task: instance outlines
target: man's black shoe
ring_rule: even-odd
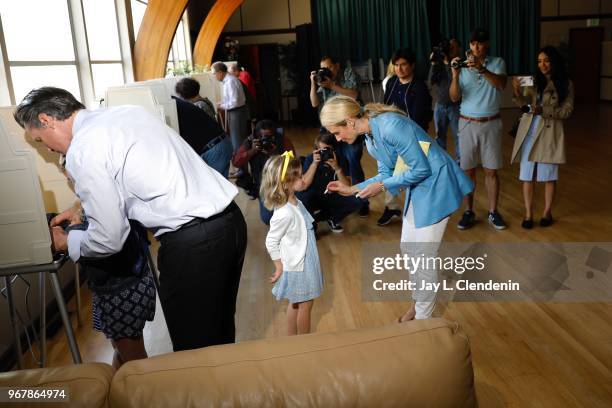
[[[363,218],[368,216],[369,214],[369,204],[363,204],[359,210],[358,213],[359,216]]]
[[[386,206],[385,209],[383,213],[379,219],[377,221],[377,225],[382,226],[388,225],[392,220],[395,217],[401,217],[402,212],[400,210],[396,210],[390,209]]]
[[[475,215],[473,211],[469,210],[468,210],[463,213],[461,220],[460,220],[457,225],[458,229],[463,230],[469,229],[470,228],[474,225],[475,221]]]

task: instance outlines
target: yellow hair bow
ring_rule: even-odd
[[[287,171],[290,160],[294,158],[293,152],[291,151],[285,151],[282,155],[284,158],[283,166],[281,174],[281,181],[284,181],[285,176]]]

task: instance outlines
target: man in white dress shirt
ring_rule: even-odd
[[[89,111],[68,92],[59,88],[43,87],[30,92],[17,107],[14,117],[32,139],[45,144],[49,149],[66,155],[66,169],[74,183],[76,193],[88,218],[89,226],[86,231],[71,230],[68,234],[58,226],[52,229],[53,244],[56,250],[66,250],[75,263],[80,257],[97,258],[109,256],[120,251],[130,229],[129,220],[137,221],[150,230],[161,243],[157,259],[160,272],[160,298],[173,345],[175,351],[233,342],[235,338],[234,314],[236,298],[246,246],[246,225],[241,212],[234,202],[238,189],[203,162],[188,144],[170,128],[140,107],[126,106]]]
[[[243,86],[239,79],[233,75],[229,74],[227,66],[221,62],[215,62],[212,66],[212,70],[214,75],[217,80],[223,83],[222,101],[218,106],[219,109],[225,112],[227,125],[226,132],[230,135],[235,154],[248,134],[248,110]]]

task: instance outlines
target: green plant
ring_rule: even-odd
[[[190,62],[186,60],[179,61],[179,67],[168,67],[166,73],[167,76],[172,76],[174,77],[201,73],[205,72],[209,70],[209,66],[207,65],[201,66],[203,65],[198,65],[192,66]]]

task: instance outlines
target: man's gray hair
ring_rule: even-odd
[[[233,73],[242,71],[240,65],[237,63],[232,63],[229,67],[229,71]]]
[[[75,112],[86,107],[80,102],[69,92],[61,88],[49,87],[42,87],[33,90],[28,93],[17,107],[13,115],[18,124],[23,128],[27,126],[35,128],[41,128],[42,124],[39,119],[39,115],[43,113],[48,115],[58,120],[62,121],[68,118]]]
[[[222,62],[214,62],[211,67],[213,72],[224,72],[224,73],[228,72],[228,69],[226,65]]]

